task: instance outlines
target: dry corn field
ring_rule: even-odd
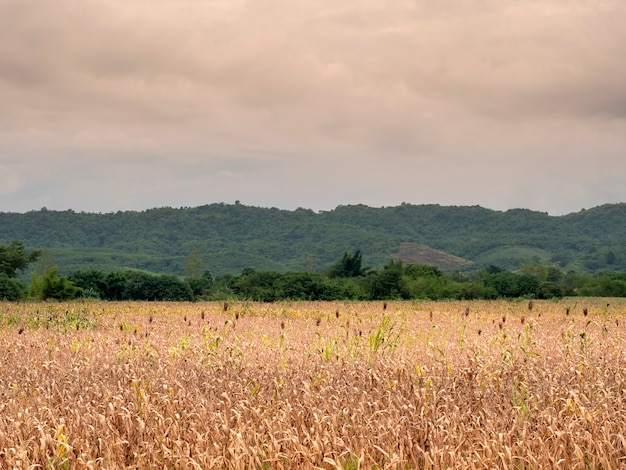
[[[626,301],[622,299],[566,299],[559,302],[335,303],[18,303],[0,303],[0,468],[242,468],[499,468],[522,469],[626,468],[626,351]]]

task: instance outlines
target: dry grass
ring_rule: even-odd
[[[626,307],[624,300],[576,300],[556,302],[519,302],[387,303],[339,303],[229,304],[201,304],[102,303],[84,304],[0,304],[0,461],[4,468],[506,468],[616,468],[626,466],[626,390],[624,338]]]

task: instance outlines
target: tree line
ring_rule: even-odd
[[[568,296],[593,296],[626,297],[626,273],[607,271],[592,275],[566,271],[535,262],[525,265],[515,273],[493,265],[470,274],[458,272],[447,273],[433,266],[391,260],[380,269],[363,267],[361,252],[347,253],[323,273],[296,271],[283,273],[246,268],[238,275],[225,274],[214,276],[207,270],[201,273],[195,257],[189,259],[190,273],[186,278],[164,273],[160,275],[137,271],[123,271],[105,272],[97,269],[79,270],[65,276],[59,275],[56,267],[51,267],[41,274],[31,273],[30,284],[19,282],[17,272],[23,271],[41,255],[40,251],[27,252],[23,243],[16,241],[7,246],[0,246],[0,300],[67,300],[86,298],[116,301],[126,300],[147,301],[248,300],[267,302],[286,300],[377,300],[414,299],[435,300],[454,299],[463,300],[512,298],[547,299]]]

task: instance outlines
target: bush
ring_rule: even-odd
[[[540,284],[537,290],[537,297],[541,299],[562,298],[564,294],[564,289],[560,284],[553,282],[547,281]]]

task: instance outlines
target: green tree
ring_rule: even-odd
[[[553,267],[549,267],[547,271],[547,275],[546,280],[550,282],[561,282],[563,279],[563,273],[559,268]]]
[[[18,300],[22,298],[24,294],[24,288],[20,282],[16,279],[8,276],[5,272],[0,272],[0,300],[14,301]]]
[[[404,269],[404,273],[401,284],[401,295],[403,299],[415,299],[417,298],[435,300],[446,298],[454,297],[455,292],[451,285],[451,280],[449,276],[444,275],[440,269],[434,266],[419,264],[409,264]]]
[[[213,290],[214,284],[214,280],[212,275],[210,271],[205,270],[201,277],[191,277],[186,279],[186,281],[189,285],[192,291],[195,298],[208,298]]]
[[[518,294],[519,296],[530,297],[535,297],[541,282],[539,278],[531,274],[527,273],[518,276],[517,282],[519,291]]]
[[[37,275],[43,276],[53,268],[56,266],[56,262],[52,253],[49,249],[45,248],[41,250],[37,263],[36,269]]]
[[[328,279],[326,283],[333,293],[332,300],[367,300],[368,296],[365,292],[366,286],[364,285],[363,278],[335,278],[333,279]]]
[[[545,281],[540,284],[537,289],[537,297],[541,299],[562,298],[564,294],[564,290],[561,285],[555,282],[549,281]]]
[[[108,274],[105,279],[104,298],[109,300],[113,300],[118,301],[123,299],[125,290],[130,278],[130,274],[127,272],[117,271],[119,272],[113,272]]]
[[[626,277],[622,272],[621,274],[615,273],[601,273],[597,282],[597,285],[595,289],[594,295],[609,297],[626,297],[626,279],[621,278]]]
[[[241,298],[264,302],[272,302],[278,300],[280,294],[277,288],[281,276],[278,272],[269,271],[257,272],[251,268],[246,268],[242,271],[242,275],[232,281],[232,289],[235,294]]]
[[[51,269],[44,275],[42,279],[40,300],[52,299],[59,300],[68,300],[75,299],[79,294],[83,290],[73,285],[67,278],[57,275],[57,267]]]
[[[75,272],[68,276],[68,279],[76,286],[83,289],[83,295],[86,296],[89,292],[89,296],[102,299],[106,298],[106,293],[107,285],[105,273],[99,270],[92,269],[90,270],[82,271],[80,270]]]
[[[530,275],[535,277],[541,282],[546,281],[549,271],[546,267],[535,261],[531,262],[531,263],[523,265],[519,271],[523,274]]]
[[[163,275],[157,276],[145,273],[130,273],[123,295],[124,299],[128,300],[183,301],[189,301],[193,300],[193,293],[190,287],[187,283],[175,276],[171,275]]]
[[[419,264],[409,264],[405,269],[405,274],[413,279],[416,279],[422,277],[433,277],[438,278],[444,276],[441,270],[435,266]]]
[[[281,299],[300,300],[333,300],[337,299],[339,295],[339,291],[337,287],[326,282],[327,280],[317,273],[301,272],[290,272],[282,275],[278,281],[277,284]]]
[[[202,251],[198,248],[194,247],[189,254],[186,260],[186,272],[188,277],[194,279],[200,277],[200,273],[202,265]]]
[[[512,298],[519,297],[520,293],[519,284],[519,276],[511,272],[504,270],[488,276],[484,279],[485,287],[490,287],[495,290],[497,297],[504,298]]]
[[[353,255],[349,255],[346,251],[343,255],[342,259],[331,267],[328,272],[328,277],[332,278],[341,277],[343,278],[348,277],[357,277],[363,275],[364,271],[362,267],[362,255],[360,250],[356,250]]]
[[[399,298],[401,294],[402,285],[401,284],[404,271],[404,267],[401,260],[396,261],[390,260],[388,264],[381,270],[370,273],[366,279],[367,289],[370,300],[389,300]]]
[[[570,269],[565,275],[562,283],[565,289],[565,295],[571,296],[584,295],[592,295],[591,291],[594,281],[591,276],[580,274]]]
[[[497,293],[493,287],[487,286],[481,282],[477,281],[460,283],[456,287],[455,297],[459,300],[493,299],[497,297]]]
[[[18,270],[23,272],[28,266],[30,264],[36,261],[41,252],[37,250],[28,253],[23,242],[15,240],[8,245],[0,245],[0,272],[11,278],[17,277],[17,272]]]

